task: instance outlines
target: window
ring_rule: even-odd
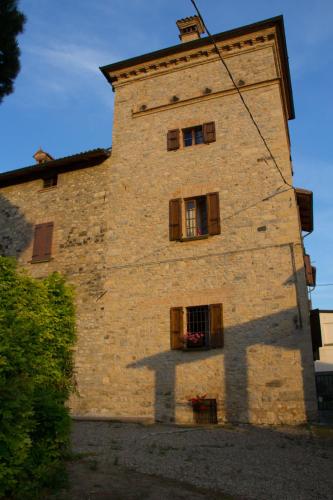
[[[56,173],[55,175],[48,177],[44,178],[43,181],[43,188],[45,189],[56,186],[57,185],[58,177]]]
[[[40,262],[50,260],[51,256],[52,245],[53,227],[53,222],[48,222],[50,223],[39,224],[35,226],[34,239],[33,247],[32,262]]]
[[[187,147],[198,144],[208,144],[216,141],[216,137],[215,122],[206,123],[188,128],[182,129],[183,143],[183,147]],[[170,151],[178,150],[181,146],[180,142],[180,130],[178,129],[168,130],[167,137],[167,150]]]
[[[185,341],[185,345],[187,348],[208,347],[209,345],[209,310],[208,306],[197,306],[195,307],[190,307],[186,308],[187,322],[186,320],[187,327],[186,331],[184,335]]]
[[[191,146],[195,144],[201,144],[204,142],[203,137],[203,127],[201,126],[191,128],[183,129],[183,141],[184,147],[186,147]]]
[[[223,347],[223,321],[222,304],[213,304],[209,305],[193,306],[186,308],[186,324],[184,327],[184,309],[181,307],[170,308],[170,337],[171,349],[176,350],[195,350],[201,348],[219,348]]]
[[[200,236],[208,234],[207,217],[207,201],[206,196],[185,200],[185,211],[186,233],[186,237],[189,238]]]
[[[203,397],[199,397],[192,400],[192,404],[194,421],[197,424],[217,424],[217,408],[216,399],[211,399]]]
[[[208,193],[207,195],[184,199],[174,199],[169,201],[169,236],[171,242],[177,240],[182,241],[187,239],[198,238],[207,235],[216,235],[221,233],[220,222],[219,193]],[[183,236],[183,218],[185,223],[185,231]]]

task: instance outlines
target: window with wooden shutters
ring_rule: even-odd
[[[203,124],[203,139],[204,143],[208,143],[215,142],[216,141],[216,137],[215,122],[211,122]]]
[[[51,258],[52,248],[53,222],[48,222],[50,223],[39,224],[35,226],[34,239],[32,259],[32,262],[48,261]]]
[[[182,147],[187,148],[191,146],[202,144],[208,144],[216,141],[216,131],[215,122],[209,122],[182,129]],[[180,148],[180,130],[178,129],[168,130],[167,137],[167,150],[169,151],[176,150]]]
[[[180,240],[182,237],[182,199],[174,199],[169,201],[169,237],[170,241]]]
[[[170,309],[170,339],[171,349],[176,350],[183,349],[184,345],[183,338],[183,307],[175,307]]]
[[[216,235],[221,233],[220,220],[219,193],[208,193],[207,195],[184,199],[184,203],[179,199],[170,200],[169,205],[169,233],[171,241],[178,240],[189,240],[202,237],[206,237],[209,235]],[[185,223],[184,236],[182,232],[182,220],[183,216]],[[181,213],[184,209],[184,215]]]
[[[179,129],[175,129],[173,130],[169,130],[167,134],[167,149],[168,151],[177,150],[180,146],[180,133]]]
[[[186,329],[184,329],[184,313],[182,307],[170,308],[170,337],[171,349],[176,349],[193,350],[215,348],[222,348],[224,344],[223,337],[223,327],[222,304],[214,304],[210,305],[191,306],[186,308]]]

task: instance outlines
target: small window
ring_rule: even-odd
[[[186,147],[198,144],[203,144],[204,140],[203,139],[203,127],[201,126],[195,126],[197,127],[188,128],[183,130],[183,137],[184,147]]]
[[[202,196],[188,200],[185,200],[185,210],[186,232],[186,237],[189,238],[196,237],[208,234],[207,213],[207,200],[206,196]]]
[[[203,397],[197,397],[192,400],[192,404],[194,421],[197,424],[217,424],[217,408],[216,399],[211,399]]]
[[[184,148],[195,145],[200,144],[209,144],[216,141],[216,133],[215,122],[209,122],[204,124],[182,129],[182,135],[183,141],[181,141],[180,135],[180,129],[175,129],[169,130],[167,134],[167,151],[173,151],[178,150],[181,146],[181,142]]]
[[[43,181],[43,188],[46,189],[51,187],[55,187],[57,185],[58,177],[56,173],[55,175],[48,177],[44,178]]]
[[[185,338],[185,348],[194,348],[209,347],[209,309],[208,305],[206,306],[187,307],[187,331],[184,336]]]

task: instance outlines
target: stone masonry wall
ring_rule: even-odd
[[[80,397],[77,397],[88,410],[92,402],[90,395],[90,386],[95,387],[95,373],[101,369],[101,359],[105,354],[103,346],[104,342],[104,309],[98,299],[103,292],[106,274],[105,259],[108,230],[106,207],[109,202],[107,189],[110,164],[108,159],[102,165],[59,174],[57,187],[42,190],[42,180],[37,180],[7,187],[0,190],[0,243],[4,254],[17,256],[20,264],[26,268],[31,275],[37,278],[45,276],[54,271],[60,271],[75,288],[77,314],[78,340],[76,350],[76,375]],[[34,227],[37,223],[54,222],[52,257],[49,262],[31,263]],[[87,392],[90,399],[84,397]]]
[[[63,272],[76,288],[79,337],[76,352],[78,393],[70,402],[73,415],[83,417],[130,418],[185,423],[194,421],[188,399],[202,393],[217,400],[219,422],[238,421],[260,424],[298,423],[314,417],[316,410],[313,368],[302,245],[294,191],[281,178],[216,56],[202,56],[197,60],[185,52],[183,62],[164,65],[160,71],[153,67],[139,76],[123,77],[116,84],[112,159],[99,166],[60,175],[58,187],[41,192],[41,180],[2,189],[0,193],[0,216],[5,222],[0,228],[0,243],[3,252],[18,255],[20,263],[35,277],[44,276],[55,269]],[[242,80],[242,91],[288,183],[292,183],[288,133],[280,62],[273,33],[257,33],[260,42],[229,54],[227,60],[236,80]],[[214,304],[223,303],[225,348],[195,352],[170,350],[170,308]],[[169,200],[205,194],[219,191],[222,234],[194,241],[169,241]],[[216,123],[216,142],[166,151],[167,130],[194,126],[212,121]],[[38,223],[54,221],[53,259],[49,263],[31,264],[33,226]],[[211,89],[211,94],[204,94],[205,87]],[[180,99],[171,103],[172,95]]]
[[[220,62],[216,58],[188,66],[186,61],[172,69],[120,80],[114,84],[116,89],[113,140],[113,166],[111,174],[109,215],[113,242],[108,248],[109,277],[104,298],[109,333],[110,364],[106,368],[103,389],[113,395],[100,398],[99,414],[190,423],[194,419],[187,400],[199,393],[217,399],[219,421],[242,421],[256,423],[298,423],[315,415],[315,397],[307,299],[298,216],[293,189],[284,183],[269,157],[238,96],[233,91]],[[274,43],[270,42],[228,58],[235,78],[245,80],[244,96],[269,143],[287,181],[291,183],[290,155],[279,68]],[[170,351],[169,307],[203,305],[223,302],[225,348],[201,352]],[[194,196],[217,191],[220,196],[222,234],[197,241],[170,242],[168,232],[168,202],[173,198]],[[217,141],[167,152],[166,135],[168,130],[194,126],[215,120]],[[213,93],[205,97],[202,90],[208,86]],[[180,99],[174,103],[169,102],[174,94]],[[147,111],[139,111],[143,103]]]

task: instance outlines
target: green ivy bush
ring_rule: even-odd
[[[0,498],[34,499],[39,498],[40,492],[64,474],[63,459],[68,451],[70,427],[70,417],[65,403],[74,387],[72,352],[75,340],[75,318],[73,302],[73,292],[57,272],[42,280],[34,279],[23,273],[18,271],[15,260],[0,256]]]

